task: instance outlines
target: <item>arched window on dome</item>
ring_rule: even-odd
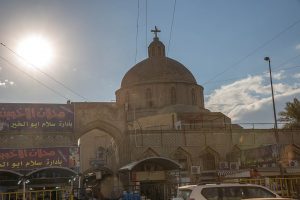
[[[172,105],[176,104],[177,99],[176,98],[176,90],[173,86],[171,89],[171,103]]]
[[[151,51],[152,57],[156,56],[155,55],[155,48],[152,48]]]
[[[195,90],[193,87],[191,91],[192,105],[196,105],[197,100],[195,92]]]
[[[126,112],[129,108],[129,94],[127,91],[125,94],[125,105],[124,103],[125,110]]]
[[[147,107],[151,107],[150,108],[153,106],[152,97],[152,92],[150,88],[147,88],[146,91],[146,103]]]
[[[162,55],[162,51],[161,47],[158,46],[157,48],[158,50],[158,55],[161,56]]]

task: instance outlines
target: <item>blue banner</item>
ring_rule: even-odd
[[[0,149],[0,169],[12,170],[29,169],[33,169],[47,167],[67,167],[75,170],[79,169],[79,148],[74,146],[70,147],[63,147],[41,148],[14,149]]]
[[[74,108],[72,104],[21,104],[7,103],[5,104],[0,104],[0,132],[22,131],[26,131],[47,132],[73,132],[74,126]]]

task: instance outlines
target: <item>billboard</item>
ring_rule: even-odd
[[[268,145],[250,149],[242,150],[241,155],[241,161],[243,166],[246,167],[255,167],[253,166],[260,167],[271,167],[277,165],[277,161],[282,158],[284,152],[286,147],[285,145],[279,145],[273,144],[275,145]]]
[[[65,167],[73,169],[79,169],[79,147],[73,146],[71,147],[64,147],[42,148],[37,148],[15,149],[0,149],[0,169],[11,170],[17,170],[34,169],[46,167]]]
[[[22,104],[6,103],[4,104],[0,104],[0,132],[21,131],[26,131],[55,132],[73,132],[74,126],[74,109],[73,104]]]

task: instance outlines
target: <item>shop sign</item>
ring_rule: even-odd
[[[57,147],[55,148],[39,148],[17,149],[0,149],[0,169],[11,170],[19,170],[34,169],[46,167],[65,167],[73,169],[77,169],[79,166],[79,147]]]
[[[74,124],[74,108],[72,104],[24,104],[7,103],[3,104],[0,104],[0,132],[20,131],[29,132],[35,131],[46,132],[73,132]]]

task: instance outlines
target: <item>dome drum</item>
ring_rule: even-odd
[[[134,109],[138,110],[142,109],[149,110],[153,109],[158,110],[171,105],[191,105],[195,106],[195,109],[204,108],[203,89],[201,86],[192,84],[180,83],[155,83],[151,84],[145,84],[128,88],[122,88],[116,92],[117,100],[118,105],[124,105],[124,109],[130,110]]]

